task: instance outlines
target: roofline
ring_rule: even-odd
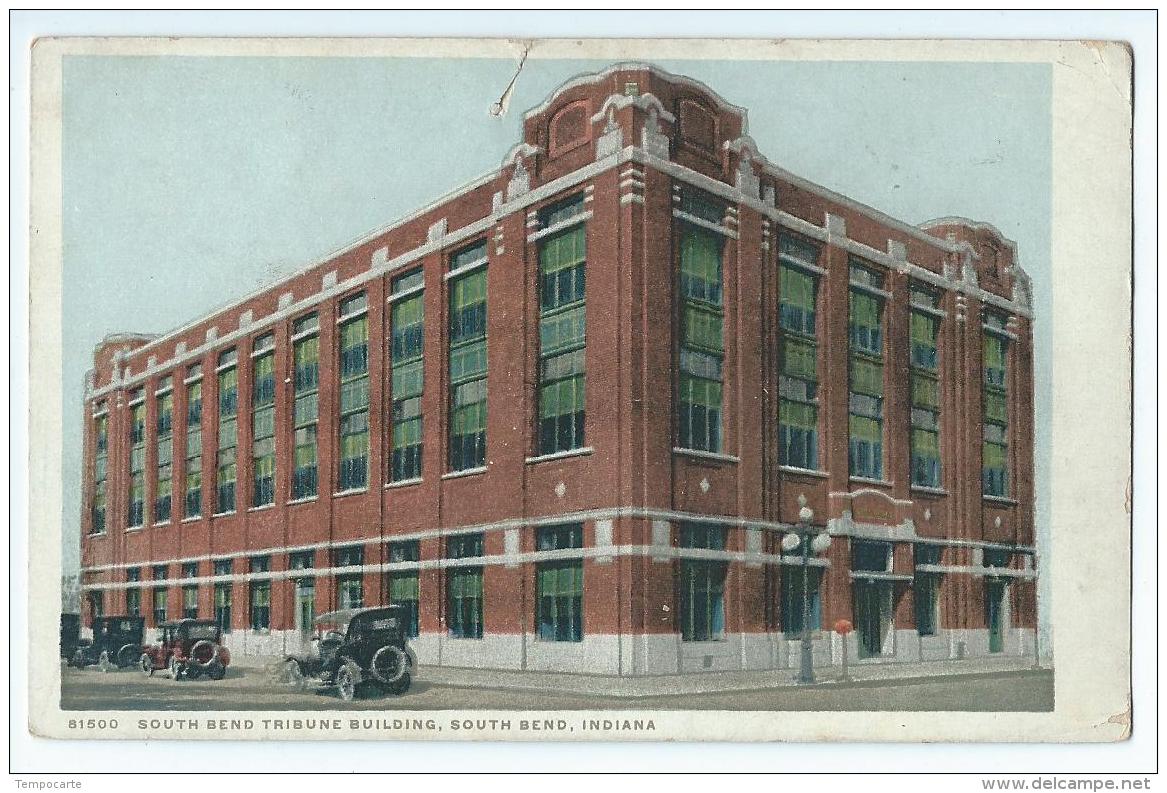
[[[675,74],[647,62],[623,61],[611,65],[597,72],[581,73],[567,79],[554,89],[545,100],[524,112],[523,119],[525,121],[549,109],[561,92],[583,85],[595,84],[619,71],[647,71],[669,82],[697,89],[710,95],[721,109],[736,113],[742,120],[742,134],[748,133],[748,109],[730,102],[706,84],[694,78]]]
[[[919,228],[926,229],[943,225],[956,225],[965,226],[977,230],[987,230],[991,232],[1012,250],[1016,252],[1016,242],[1007,237],[993,224],[985,221],[977,221],[961,216],[945,216],[920,223]]]

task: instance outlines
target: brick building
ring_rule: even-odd
[[[796,665],[803,593],[800,551],[781,546],[804,503],[833,542],[811,560],[810,610],[819,664],[838,662],[841,640],[829,630],[839,618],[853,621],[851,658],[890,661],[1034,653],[1035,605],[1031,291],[1012,244],[989,225],[951,217],[914,227],[789,173],[764,158],[748,134],[746,113],[698,82],[642,64],[622,64],[569,81],[524,117],[524,136],[496,170],[284,281],[159,337],[119,334],[100,343],[87,389],[82,564],[85,610],[145,613],[148,623],[190,615],[220,619],[235,653],[266,655],[296,647],[313,614],[354,605],[399,602],[413,604],[422,663],[635,675]]]

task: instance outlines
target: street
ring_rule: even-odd
[[[534,710],[625,709],[648,710],[759,710],[1043,711],[1052,710],[1054,693],[1052,670],[1011,671],[957,676],[824,684],[808,688],[785,686],[759,690],[665,696],[625,697],[585,695],[552,690],[538,692],[480,687],[473,688],[427,682],[423,670],[408,692],[401,696],[375,695],[346,704],[332,693],[293,689],[270,682],[267,672],[260,668],[231,668],[225,680],[172,681],[164,671],[147,678],[133,668],[103,674],[92,667],[84,671],[62,666],[62,708],[68,710],[152,710],[175,711],[287,710],[304,711],[341,710],[373,710],[378,711],[471,709]]]

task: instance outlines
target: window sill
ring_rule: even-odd
[[[143,531],[143,526],[137,525],[138,526],[127,527],[124,529],[124,533],[135,533]]]
[[[481,474],[487,472],[487,466],[481,466],[473,468],[457,471],[449,472],[440,477],[444,480],[453,479]]]
[[[1019,502],[1015,499],[1008,497],[983,494],[982,499],[987,502],[1007,506],[1016,506]]]
[[[291,500],[286,502],[286,505],[290,506],[303,504],[312,503],[318,500],[318,496],[310,496]]]
[[[816,469],[808,469],[796,466],[780,465],[779,468],[780,472],[816,477],[825,479],[829,477],[829,472],[823,471]]]
[[[911,491],[940,496],[945,496],[949,495],[949,491],[941,487],[936,487],[912,484],[911,487]]]
[[[151,528],[156,529],[165,528],[171,525],[171,521],[168,520],[163,522],[156,522],[151,524]]]
[[[850,476],[848,481],[855,483],[881,486],[884,487],[894,487],[894,482],[881,479],[857,476]]]
[[[673,447],[672,451],[674,454],[715,461],[733,463],[740,463],[740,458],[732,455],[678,447]]]
[[[87,534],[86,537],[88,539],[96,539],[103,538],[108,536],[108,532],[102,531],[103,532],[91,533]]]
[[[236,514],[236,510],[230,510],[230,511],[214,513],[210,516],[213,518],[217,518],[221,517],[232,516]]]
[[[368,493],[368,488],[354,488],[332,493],[332,498],[340,498],[355,495]]]
[[[422,483],[423,480],[420,476],[408,479],[400,480],[387,483],[383,486],[385,489],[389,489],[405,487]]]
[[[196,522],[202,519],[202,515],[197,515],[182,519],[180,522],[182,524],[186,524]]]
[[[272,503],[258,506],[254,506],[247,509],[247,512],[250,513],[259,512],[269,510],[274,508],[276,504]]]
[[[592,447],[581,447],[573,449],[533,456],[525,458],[525,462],[530,464],[588,455],[592,454],[594,450]]]

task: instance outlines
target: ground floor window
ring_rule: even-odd
[[[131,616],[141,616],[141,591],[138,589],[130,589],[126,591],[126,606],[127,614]]]
[[[419,580],[417,571],[400,571],[391,574],[388,581],[389,603],[402,606],[406,610],[405,622],[407,635],[411,637],[419,636]]]
[[[344,576],[337,579],[338,607],[343,610],[363,607],[363,576],[359,575]]]
[[[250,586],[250,612],[251,630],[265,631],[270,629],[270,606],[271,584],[269,580],[253,581]]]
[[[91,617],[98,617],[104,615],[104,600],[103,593],[99,591],[97,592],[90,592],[88,596]]]
[[[301,633],[307,634],[311,632],[315,615],[315,581],[311,578],[303,578],[295,581],[295,602],[297,627]]]
[[[918,573],[915,578],[914,585],[914,600],[915,620],[918,634],[922,636],[936,635],[939,621],[938,616],[938,598],[940,579],[939,575],[927,573]]]
[[[450,568],[448,584],[448,614],[447,625],[450,636],[454,638],[483,638],[483,572],[481,567]]]
[[[166,621],[167,617],[167,590],[163,589],[157,589],[153,591],[153,614],[154,622],[156,626]]]
[[[814,566],[807,570],[807,587],[803,587],[803,570],[800,566],[788,565],[782,568],[781,591],[781,603],[782,625],[786,635],[796,637],[803,632],[804,591],[809,599],[809,630],[814,631],[821,630],[821,571]]]
[[[227,633],[231,632],[232,591],[232,584],[216,584],[214,591],[214,619],[222,632]]]
[[[191,586],[183,588],[183,619],[198,619],[198,591],[197,587]]]
[[[683,559],[680,564],[679,597],[678,617],[683,641],[701,641],[720,640],[725,638],[725,583],[727,571],[727,562],[701,559]],[[725,531],[723,527],[704,524],[682,524],[680,528],[680,547],[714,550],[725,550]]]

